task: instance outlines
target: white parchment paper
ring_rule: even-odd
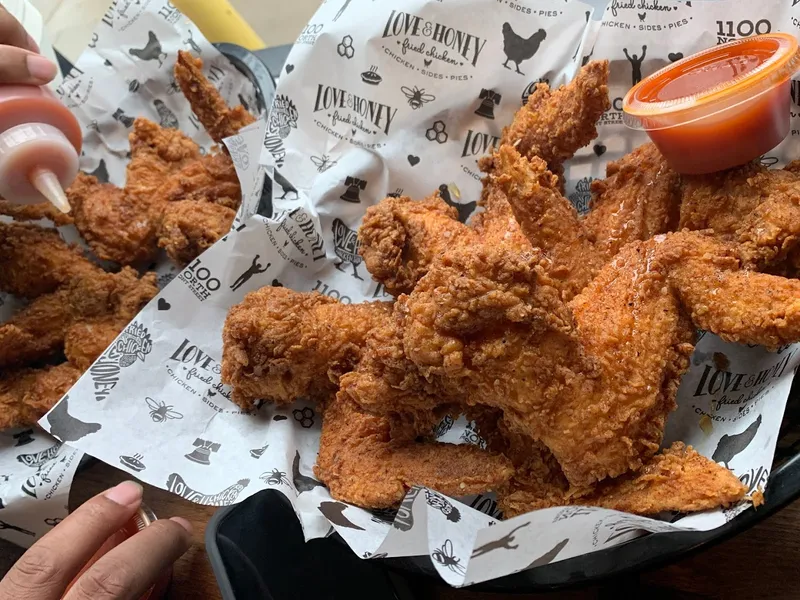
[[[254,86],[201,35],[198,29],[166,0],[114,1],[94,32],[90,46],[80,57],[58,92],[61,99],[79,119],[84,135],[81,168],[103,180],[123,186],[129,150],[128,135],[135,117],[144,116],[166,126],[179,127],[207,151],[214,144],[197,121],[172,77],[172,70],[178,50],[188,50],[204,59],[204,72],[220,89],[228,102],[256,107]],[[51,529],[53,524],[68,515],[67,502],[72,480],[83,453],[58,442],[38,428],[0,432],[0,536],[25,547]],[[0,322],[7,321],[25,302],[0,292]],[[159,283],[164,286],[178,270],[164,257],[151,267],[159,272]],[[66,241],[82,243],[74,226],[58,228]],[[53,226],[45,220],[42,226]]]
[[[604,115],[599,139],[567,169],[572,200],[586,207],[589,178],[602,176],[606,162],[631,150],[644,139],[620,125],[619,100],[633,81],[633,59],[644,77],[665,64],[672,52],[688,54],[716,43],[716,22],[768,21],[771,31],[794,31],[795,9],[783,3],[617,1],[595,20],[592,7],[578,2],[461,0],[457,3],[414,0],[383,3],[366,0],[324,2],[300,36],[286,64],[269,118],[227,142],[242,178],[245,205],[236,229],[187,267],[137,318],[41,424],[61,439],[152,484],[199,503],[221,505],[235,503],[265,488],[279,489],[290,498],[308,539],[323,536],[333,527],[361,557],[428,555],[445,581],[458,587],[620,544],[642,533],[714,528],[734,517],[746,505],[664,521],[593,508],[551,508],[500,522],[491,496],[449,499],[428,490],[412,489],[398,512],[368,511],[334,501],[312,474],[321,426],[315,408],[301,400],[287,409],[265,404],[247,414],[228,401],[230,390],[220,382],[221,332],[227,310],[248,292],[265,285],[282,285],[303,291],[316,290],[347,303],[385,297],[382,288],[370,279],[357,252],[356,231],[365,209],[391,192],[423,197],[437,189],[468,218],[481,191],[475,160],[493,145],[534,82],[544,79],[556,86],[572,77],[586,56],[611,59],[613,108]],[[677,396],[680,409],[671,415],[665,443],[680,439],[733,470],[753,490],[765,487],[790,383],[800,361],[800,346],[786,347],[775,353],[725,343],[711,334],[702,336]],[[482,444],[470,423],[447,420],[438,428],[442,440]],[[256,215],[264,175],[273,178],[273,215]],[[775,154],[787,159],[787,141]]]

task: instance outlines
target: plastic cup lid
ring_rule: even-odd
[[[754,36],[717,46],[682,59],[658,71],[632,87],[623,99],[624,123],[631,128],[649,130],[667,128],[689,123],[728,109],[768,91],[791,78],[800,65],[800,52],[796,38],[784,32]]]

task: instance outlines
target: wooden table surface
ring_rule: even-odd
[[[586,589],[547,594],[505,596],[450,589],[443,586],[427,586],[414,590],[419,600],[497,600],[501,598],[598,599],[616,599],[625,591],[638,596],[646,592],[654,600],[661,598],[800,598],[800,576],[796,565],[800,563],[800,499],[765,522],[726,542],[670,566],[634,577],[627,577]],[[204,541],[205,525],[216,509],[193,504],[161,490],[145,486],[145,501],[159,517],[182,516],[192,522],[195,531],[193,547],[176,564],[169,600],[198,599],[217,600],[221,598],[205,550]],[[74,508],[89,498],[125,479],[125,473],[97,461],[76,476],[70,499],[70,507]],[[5,569],[13,559],[14,551],[2,546],[0,550],[0,568]]]

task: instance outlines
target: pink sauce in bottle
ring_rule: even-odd
[[[77,175],[82,139],[80,126],[74,115],[45,87],[8,85],[0,87],[0,196],[12,202],[26,204],[49,201],[64,213],[69,212],[70,208],[64,191],[74,180]]]

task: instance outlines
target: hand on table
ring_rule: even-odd
[[[41,85],[47,84],[56,76],[58,68],[54,63],[39,54],[39,47],[33,39],[9,11],[0,5],[0,84],[18,84]]]
[[[191,541],[191,526],[186,520],[176,517],[169,520],[158,520],[126,541],[112,549],[86,570],[64,596],[67,587],[107,539],[123,527],[136,512],[142,502],[142,487],[128,480],[86,502],[31,547],[17,562],[0,582],[0,600],[57,600],[63,597],[67,600],[136,600],[165,574],[166,570],[189,548]]]

